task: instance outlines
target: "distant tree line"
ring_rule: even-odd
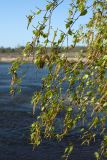
[[[0,47],[0,54],[6,53],[7,54],[21,54],[23,50],[25,47],[24,46],[20,46],[20,47],[13,48],[9,47],[4,48],[6,47]],[[67,51],[68,53],[73,52],[78,52],[82,51],[84,54],[86,51],[86,47],[82,46],[78,46],[76,47],[71,49],[71,47],[66,48],[68,49],[64,48],[56,48],[60,54],[60,52],[62,52]],[[47,50],[48,53],[50,51],[50,47],[48,47]],[[36,53],[36,49],[35,47],[35,51]]]
[[[24,48],[24,46],[20,46],[20,47],[13,48],[9,47],[4,48],[6,47],[0,47],[0,54],[6,53],[7,54],[20,54]]]

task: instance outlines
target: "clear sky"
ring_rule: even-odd
[[[16,47],[19,45],[25,45],[27,41],[31,41],[32,37],[32,27],[31,25],[28,31],[27,29],[27,20],[26,15],[28,15],[32,12],[29,10],[35,10],[35,7],[38,6],[44,7],[45,5],[45,0],[0,0],[0,48],[1,46],[6,47]],[[55,27],[59,27],[63,29],[63,21],[66,16],[67,16],[66,9],[67,8],[70,1],[71,0],[66,0],[64,4],[59,8],[54,16],[53,21],[53,23]],[[81,20],[82,23],[85,23],[87,20],[87,16],[86,18]],[[35,20],[36,22],[33,23],[37,24],[37,20]]]

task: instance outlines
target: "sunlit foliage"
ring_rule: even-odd
[[[78,129],[82,145],[89,144],[93,141],[97,142],[96,141],[96,137],[97,135],[101,136],[101,147],[94,153],[97,160],[99,160],[103,157],[107,157],[107,89],[107,79],[106,75],[107,67],[107,0],[93,0],[88,3],[88,0],[71,0],[69,5],[68,14],[68,18],[64,22],[65,27],[66,31],[58,30],[60,29],[55,30],[51,25],[52,18],[53,14],[59,6],[63,4],[65,0],[48,1],[44,8],[40,9],[39,8],[31,14],[32,15],[27,16],[28,20],[28,27],[35,18],[40,15],[42,16],[41,22],[38,22],[37,26],[34,26],[32,42],[28,42],[22,54],[22,58],[13,63],[13,66],[11,67],[11,71],[13,75],[11,89],[12,94],[14,90],[14,86],[18,84],[18,79],[17,70],[20,64],[27,63],[23,60],[30,58],[33,54],[32,62],[39,68],[47,67],[49,71],[47,76],[42,79],[42,90],[39,92],[35,92],[32,98],[33,109],[33,113],[36,112],[36,107],[40,107],[40,114],[35,118],[35,122],[32,124],[31,131],[31,142],[34,146],[38,146],[41,142],[44,137],[48,139],[55,138],[60,141],[66,136],[70,134]],[[79,43],[85,44],[87,49],[85,59],[81,56],[76,60],[70,61],[62,54],[69,49],[75,48]],[[86,16],[91,12],[92,14],[87,24],[83,26],[81,25],[76,31],[73,27],[80,18]],[[65,150],[63,157],[67,160],[70,155],[72,156],[72,151],[75,146],[73,146],[72,139]],[[49,51],[47,51],[47,47],[51,47]],[[62,125],[60,129],[58,129],[58,125]],[[73,40],[69,43],[69,38]],[[64,45],[66,41],[67,46]],[[62,16],[64,14],[62,11]]]

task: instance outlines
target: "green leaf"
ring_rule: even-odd
[[[38,37],[40,35],[40,31],[38,30],[33,30],[33,34]]]
[[[69,151],[70,154],[73,150],[73,146],[70,146]]]
[[[72,107],[70,105],[67,109],[68,112],[71,112],[72,111]]]
[[[107,56],[106,54],[103,58],[103,60],[107,60]]]
[[[73,22],[72,19],[70,20],[66,23],[66,29],[70,27]]]
[[[107,102],[105,102],[103,106],[103,107],[107,107]]]
[[[74,34],[73,33],[69,28],[68,33],[70,35]]]
[[[41,12],[41,10],[38,10],[36,13],[36,15],[39,15]]]
[[[50,91],[47,91],[46,95],[50,100],[53,96],[53,94],[51,90],[49,90]]]
[[[97,160],[99,160],[100,157],[98,152],[95,152],[95,156]]]
[[[47,38],[48,36],[48,34],[46,33],[44,33],[42,34],[43,38]]]
[[[87,10],[85,10],[81,12],[80,16],[83,16],[87,14]]]
[[[46,44],[50,41],[47,39],[43,42]]]
[[[69,149],[70,148],[66,147],[64,153],[67,153]]]
[[[87,79],[89,76],[90,75],[86,74],[83,76],[83,79]]]
[[[48,3],[50,4],[46,5],[46,9],[47,11],[51,9],[53,5],[53,3]]]
[[[33,17],[34,19],[34,16],[30,15],[27,17],[28,21],[27,29],[29,28],[30,22],[31,24]]]

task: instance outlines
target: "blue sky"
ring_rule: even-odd
[[[31,25],[28,31],[27,29],[27,20],[26,15],[28,15],[32,12],[29,10],[35,10],[36,5],[37,6],[44,7],[45,5],[45,0],[0,0],[0,38],[0,48],[1,46],[6,47],[16,47],[19,45],[25,45],[27,41],[31,41],[32,37],[32,27]],[[67,8],[70,1],[71,0],[66,0],[64,4],[60,7],[59,8],[55,14],[54,13],[53,23],[56,28],[59,27],[62,29],[63,29],[63,21],[66,16],[67,16],[66,9]],[[85,23],[87,21],[87,17],[83,19],[81,19],[81,23]],[[36,18],[34,24],[38,23],[37,22]],[[77,26],[79,24],[78,22]]]

